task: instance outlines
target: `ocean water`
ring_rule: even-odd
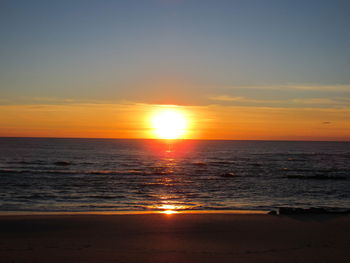
[[[279,207],[295,207],[350,208],[350,142],[299,142],[277,141],[198,141],[188,140],[171,142],[150,140],[83,139],[13,138],[0,138],[0,211],[35,211],[39,212],[62,211],[134,211],[157,210],[270,210]]]

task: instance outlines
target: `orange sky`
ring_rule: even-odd
[[[155,138],[155,134],[152,129],[150,119],[154,111],[164,108],[177,108],[185,113],[190,123],[184,138],[191,139],[275,140],[349,140],[350,120],[350,109],[322,108],[285,108],[230,106],[211,105],[207,106],[164,106],[148,104],[127,103],[121,104],[77,103],[55,105],[44,104],[28,105],[0,105],[0,136],[57,137],[81,137],[104,138]]]

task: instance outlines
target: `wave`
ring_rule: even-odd
[[[73,164],[71,162],[65,161],[57,161],[53,163],[54,165],[59,166],[67,166]]]
[[[40,170],[34,169],[30,170],[26,169],[22,170],[18,169],[0,169],[0,175],[26,175],[30,176],[41,175],[94,175],[99,176],[97,175],[106,176],[121,175],[128,176],[132,175],[141,176],[159,176],[170,175],[175,174],[171,171],[140,171],[136,170],[118,171],[86,171],[64,170]]]
[[[219,177],[229,178],[238,177],[238,175],[234,173],[230,172],[226,173],[224,173],[218,176],[221,176]]]
[[[195,162],[191,162],[190,164],[196,166],[206,166],[209,164],[203,161],[193,161]]]
[[[285,167],[280,170],[287,172],[302,172],[311,173],[309,172],[316,173],[326,173],[339,172],[343,172],[347,173],[350,172],[350,169],[334,168],[325,169],[303,168],[291,168]]]
[[[89,195],[91,196],[86,196],[86,198],[101,199],[125,199],[126,197],[127,196],[119,195]]]
[[[74,164],[70,161],[58,161],[52,162],[41,160],[33,160],[31,161],[9,161],[5,163],[9,164],[13,164],[30,165],[51,165],[51,164],[59,166],[64,166]]]
[[[296,153],[277,152],[272,152],[274,153],[253,153],[250,155],[257,156],[262,156],[269,157],[273,156],[284,157],[291,157],[289,158],[297,157],[301,157],[320,156],[327,156],[346,157],[350,157],[350,152],[337,152],[339,153],[333,152],[329,153],[323,152],[314,152]]]
[[[318,175],[313,175],[309,176],[305,175],[288,175],[287,178],[292,179],[312,180],[345,180],[349,179],[345,176],[336,176]]]
[[[74,161],[63,160],[53,161],[37,160],[33,160],[31,161],[7,161],[2,164],[21,165],[28,166],[32,165],[41,166],[46,166],[50,165],[59,166],[80,165],[92,165],[96,163],[92,162],[88,162],[84,161],[78,163],[72,162]]]

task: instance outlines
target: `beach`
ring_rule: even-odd
[[[0,262],[63,262],[67,263],[72,262],[309,262],[348,262],[350,254],[350,216],[322,215],[308,215],[280,216],[264,214],[219,214],[203,213],[175,214],[51,214],[31,215],[6,215],[0,216]]]

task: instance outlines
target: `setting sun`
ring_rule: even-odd
[[[178,139],[182,138],[185,134],[188,126],[188,121],[185,116],[181,111],[174,109],[161,109],[152,116],[151,123],[157,138],[162,139]]]

